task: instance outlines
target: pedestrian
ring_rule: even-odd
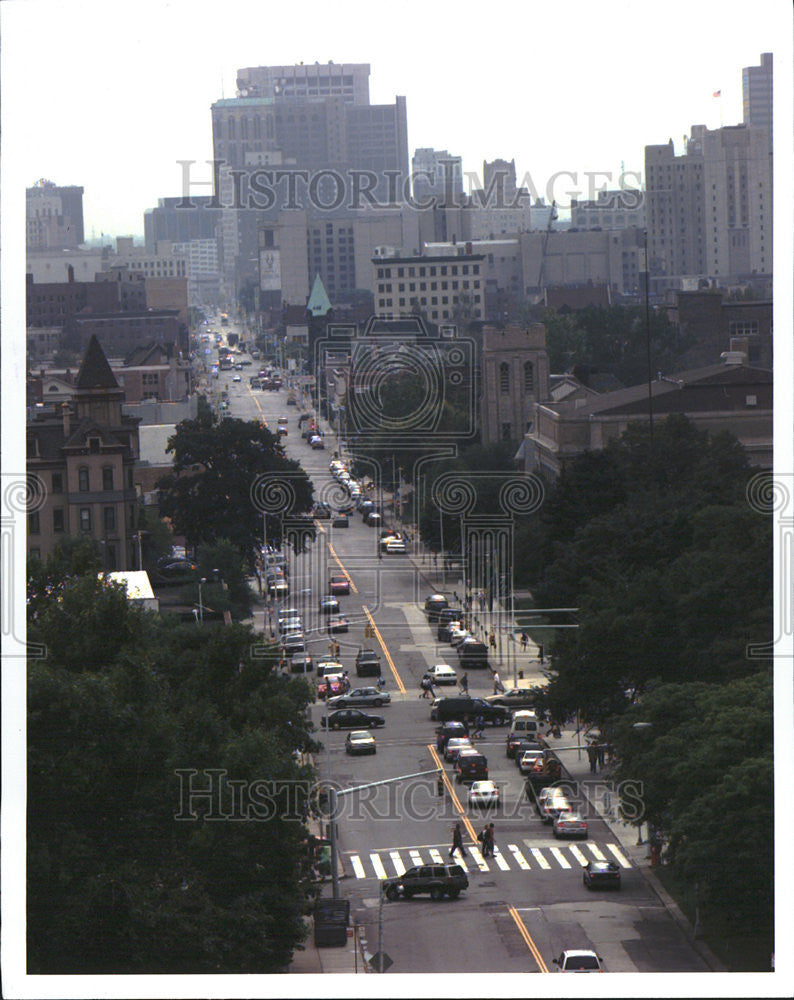
[[[605,762],[605,755],[606,745],[600,742],[597,747],[597,762],[599,767],[603,769]]]
[[[448,856],[453,859],[455,851],[459,851],[462,859],[463,853],[462,828],[460,822],[456,822],[453,830],[452,845]]]
[[[377,683],[377,684],[379,691],[383,691],[385,687],[385,681],[383,677],[384,676],[379,676]]]
[[[494,824],[492,823],[485,827],[483,834],[483,849],[482,853],[484,858],[494,855],[495,846],[494,837]]]
[[[473,736],[480,739],[484,738],[484,717],[480,714],[475,718],[474,725],[474,731]]]
[[[503,685],[499,676],[498,671],[494,671],[493,677],[494,687],[493,694],[502,693],[505,691],[504,685]]]
[[[597,773],[597,752],[594,746],[592,744],[587,747],[587,754],[591,773]]]
[[[460,684],[461,690],[464,695],[469,695],[468,686],[468,678],[465,671],[460,680]]]
[[[526,651],[528,642],[528,635],[525,630],[520,637],[521,646],[523,651]]]
[[[496,636],[492,628],[489,635],[489,644],[492,649],[496,651]]]
[[[541,664],[545,663],[544,662],[544,649],[543,645],[538,645],[538,657]]]

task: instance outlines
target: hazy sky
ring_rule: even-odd
[[[528,173],[539,194],[588,190],[587,171],[641,171],[644,145],[673,139],[678,146],[693,123],[714,127],[741,122],[741,68],[759,63],[761,51],[775,51],[779,80],[785,78],[791,29],[789,3],[764,0],[739,5],[709,0],[675,0],[662,4],[566,2],[436,5],[411,1],[385,5],[357,2],[272,4],[261,0],[206,4],[201,2],[51,2],[47,0],[8,0],[1,4],[4,155],[12,158],[15,182],[24,187],[44,176],[59,184],[84,185],[86,235],[143,233],[143,212],[161,197],[180,194],[180,159],[203,161],[212,156],[210,105],[221,96],[233,97],[238,67],[299,62],[369,62],[371,100],[392,103],[396,94],[407,96],[409,156],[418,145],[444,148],[463,157],[464,170],[481,172],[483,158],[515,158],[519,177]],[[551,180],[558,171],[573,171],[578,179]]]

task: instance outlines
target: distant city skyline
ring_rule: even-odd
[[[134,20],[124,21],[127,9],[111,3],[60,4],[11,0],[0,9],[4,43],[3,139],[13,181],[23,190],[44,176],[59,185],[83,185],[86,241],[104,234],[143,236],[143,213],[161,198],[180,195],[181,160],[195,160],[195,179],[209,179],[212,154],[211,104],[236,94],[237,71],[243,67],[332,61],[370,63],[370,101],[385,104],[406,96],[409,158],[418,147],[445,149],[462,159],[465,191],[469,189],[468,173],[481,178],[483,160],[515,159],[517,178],[547,200],[592,197],[600,187],[616,188],[621,172],[642,177],[645,146],[674,140],[677,151],[694,123],[712,128],[742,122],[742,69],[759,64],[762,52],[774,51],[778,79],[788,79],[791,17],[778,2],[759,0],[750,19],[724,27],[725,7],[709,0],[694,5],[675,0],[649,22],[627,3],[615,4],[594,21],[592,7],[579,0],[546,7],[515,4],[493,24],[458,18],[410,2],[401,9],[402,20],[372,21],[372,7],[356,2],[344,4],[345,18],[328,5],[304,3],[300,16],[242,0],[219,29],[217,7],[179,2],[138,4]]]

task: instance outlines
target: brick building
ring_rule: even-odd
[[[29,556],[45,559],[64,535],[77,535],[93,539],[101,548],[104,568],[108,570],[129,569],[137,566],[137,551],[133,540],[137,517],[137,502],[133,472],[139,449],[137,419],[121,415],[121,405],[124,397],[98,341],[92,336],[77,375],[71,403],[37,415],[27,425],[27,472],[37,478],[42,502],[29,512],[27,523]]]

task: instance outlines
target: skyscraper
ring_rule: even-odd
[[[762,53],[760,66],[745,67],[742,71],[743,120],[745,124],[768,128],[770,152],[772,150],[773,128],[773,53]]]

